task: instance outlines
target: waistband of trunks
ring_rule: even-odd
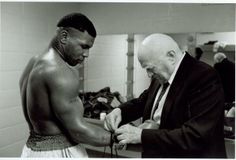
[[[58,150],[67,148],[73,146],[77,145],[77,143],[73,142],[66,137],[66,136],[62,134],[54,135],[41,135],[36,133],[32,131],[30,131],[30,135],[26,143],[27,147],[31,148],[34,151],[45,151]]]

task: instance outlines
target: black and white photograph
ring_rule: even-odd
[[[149,158],[196,158],[207,159],[212,158],[235,159],[235,82],[236,4],[233,0],[195,1],[120,1],[59,1],[14,1],[0,0],[0,134],[0,159],[53,158]]]

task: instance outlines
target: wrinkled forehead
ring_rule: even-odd
[[[155,57],[154,57],[152,52],[153,52],[151,49],[145,46],[140,46],[140,47],[138,51],[138,59],[142,67],[145,68],[150,65],[153,61]]]
[[[152,54],[153,50],[153,48],[148,46],[149,45],[143,44],[141,44],[138,49],[138,57],[141,59],[146,59]]]
[[[146,61],[150,61],[150,62],[160,58],[164,55],[164,49],[160,46],[146,45],[145,43],[144,45],[142,44],[139,49],[138,52],[138,56],[139,60]]]
[[[151,35],[145,38],[142,43],[143,46],[146,46],[146,48],[150,48],[153,52],[152,53],[164,54],[169,51],[172,50],[177,51],[179,48],[177,43],[170,37],[166,35],[160,34],[154,34],[152,35]]]

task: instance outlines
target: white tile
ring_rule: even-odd
[[[88,67],[95,67],[99,69],[101,67],[106,67],[104,66],[110,67],[111,65],[111,59],[115,57],[107,56],[92,56],[88,58]]]
[[[92,67],[88,69],[88,79],[96,79],[105,78],[109,79],[109,78],[111,75],[111,68],[109,67],[105,67],[99,66],[101,67]]]
[[[125,67],[112,67],[111,70],[112,68],[111,73],[112,78],[114,75],[114,77],[117,76],[123,77],[125,80],[127,76],[125,75],[127,75],[127,71]]]
[[[13,144],[7,146],[2,148],[0,148],[0,157],[10,157],[14,158],[12,157],[17,158],[18,156],[18,159],[21,155],[24,144],[25,146],[26,140],[27,139],[23,139],[23,140],[18,141]]]
[[[11,52],[6,52],[1,55],[1,56],[3,60],[1,64],[0,65],[0,70],[3,71],[23,71],[23,70],[27,64],[31,57],[32,59],[33,55],[21,53]]]
[[[29,52],[33,54],[34,55],[39,54],[45,52],[49,45],[50,41],[47,37],[37,37],[31,36],[28,36],[24,37],[24,51],[28,53]]]
[[[0,71],[0,90],[10,90],[14,89],[19,88],[19,80],[22,73],[22,71],[5,71],[7,72]]]
[[[13,125],[19,124],[25,122],[24,116],[23,113],[21,106],[16,106],[18,107],[13,107],[1,109],[0,112],[0,129],[2,129],[6,127],[15,126]]]
[[[1,34],[2,38],[1,41],[2,41],[1,43],[2,47],[1,45],[2,49],[0,50],[5,51],[18,51],[22,52],[24,44],[23,41],[23,35],[20,35],[16,36],[15,33],[7,32],[2,32]]]
[[[6,147],[7,145],[14,144],[14,143],[23,139],[25,139],[29,136],[29,132],[28,125],[25,123],[21,123],[23,124],[14,125],[16,126],[9,127],[2,129],[0,129],[0,140],[1,138],[0,148]]]
[[[6,33],[9,34],[10,34],[10,33],[15,35],[16,37],[16,35],[20,37],[22,36],[23,27],[22,18],[23,20],[23,15],[19,13],[12,13],[2,12],[1,15],[1,30],[4,31],[2,34]]]
[[[93,79],[96,79],[100,77],[102,77],[103,72],[102,71],[100,68],[97,70],[93,69],[89,69],[88,71],[88,75],[87,79],[91,79],[89,80]]]
[[[90,51],[90,56],[88,60],[87,66],[85,70],[87,71],[86,75],[86,79],[85,86],[86,90],[99,90],[104,87],[116,88],[120,88],[119,92],[120,91],[124,93],[124,88],[126,85],[125,81],[126,81],[126,65],[127,40],[126,42],[127,35],[102,35],[97,38],[94,45],[93,50]]]
[[[37,38],[37,36],[44,37],[46,37],[48,33],[48,28],[47,17],[43,16],[35,16],[27,15],[26,17],[25,15],[22,21],[23,21],[23,31],[24,35],[36,37],[34,38]]]
[[[86,91],[98,91],[103,88],[108,86],[108,80],[106,79],[98,79],[92,80],[90,79],[86,81]]]
[[[125,55],[120,55],[116,56],[111,60],[112,66],[116,67],[120,66],[118,67],[122,67],[122,68],[127,66],[127,56]]]
[[[3,62],[3,58],[2,58],[2,50],[0,50],[0,70],[1,70],[1,67]],[[1,47],[2,46],[2,44],[0,45],[0,48],[3,48]],[[2,81],[0,80],[0,82]],[[0,42],[1,43],[1,42]],[[1,76],[1,75],[0,75]]]
[[[50,13],[51,10],[49,9],[52,9],[51,6],[53,4],[49,3],[42,3],[38,2],[40,3],[28,2],[24,2],[24,7],[23,11],[25,16],[29,16],[34,17],[32,16],[36,17],[40,16],[44,16],[46,17],[44,18],[48,18],[46,16],[49,16],[48,13]]]
[[[17,90],[4,90],[0,91],[0,110],[4,108],[12,107],[16,106],[20,106],[21,105],[21,101],[19,89]]]
[[[23,3],[21,2],[1,2],[1,12],[3,13],[18,14],[22,14],[23,12]]]

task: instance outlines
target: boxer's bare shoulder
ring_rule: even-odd
[[[58,53],[52,52],[54,53],[49,52],[33,58],[30,60],[21,79],[21,84],[22,99],[24,99],[24,110],[25,116],[29,124],[34,131],[41,134],[47,134],[51,135],[60,133],[61,130],[57,123],[58,116],[55,116],[55,112],[64,108],[66,104],[75,99],[78,99],[78,92],[79,84],[78,77],[78,72],[70,67],[56,55]],[[77,106],[79,108],[74,108],[74,112],[81,116],[83,112],[81,103],[81,107]]]

